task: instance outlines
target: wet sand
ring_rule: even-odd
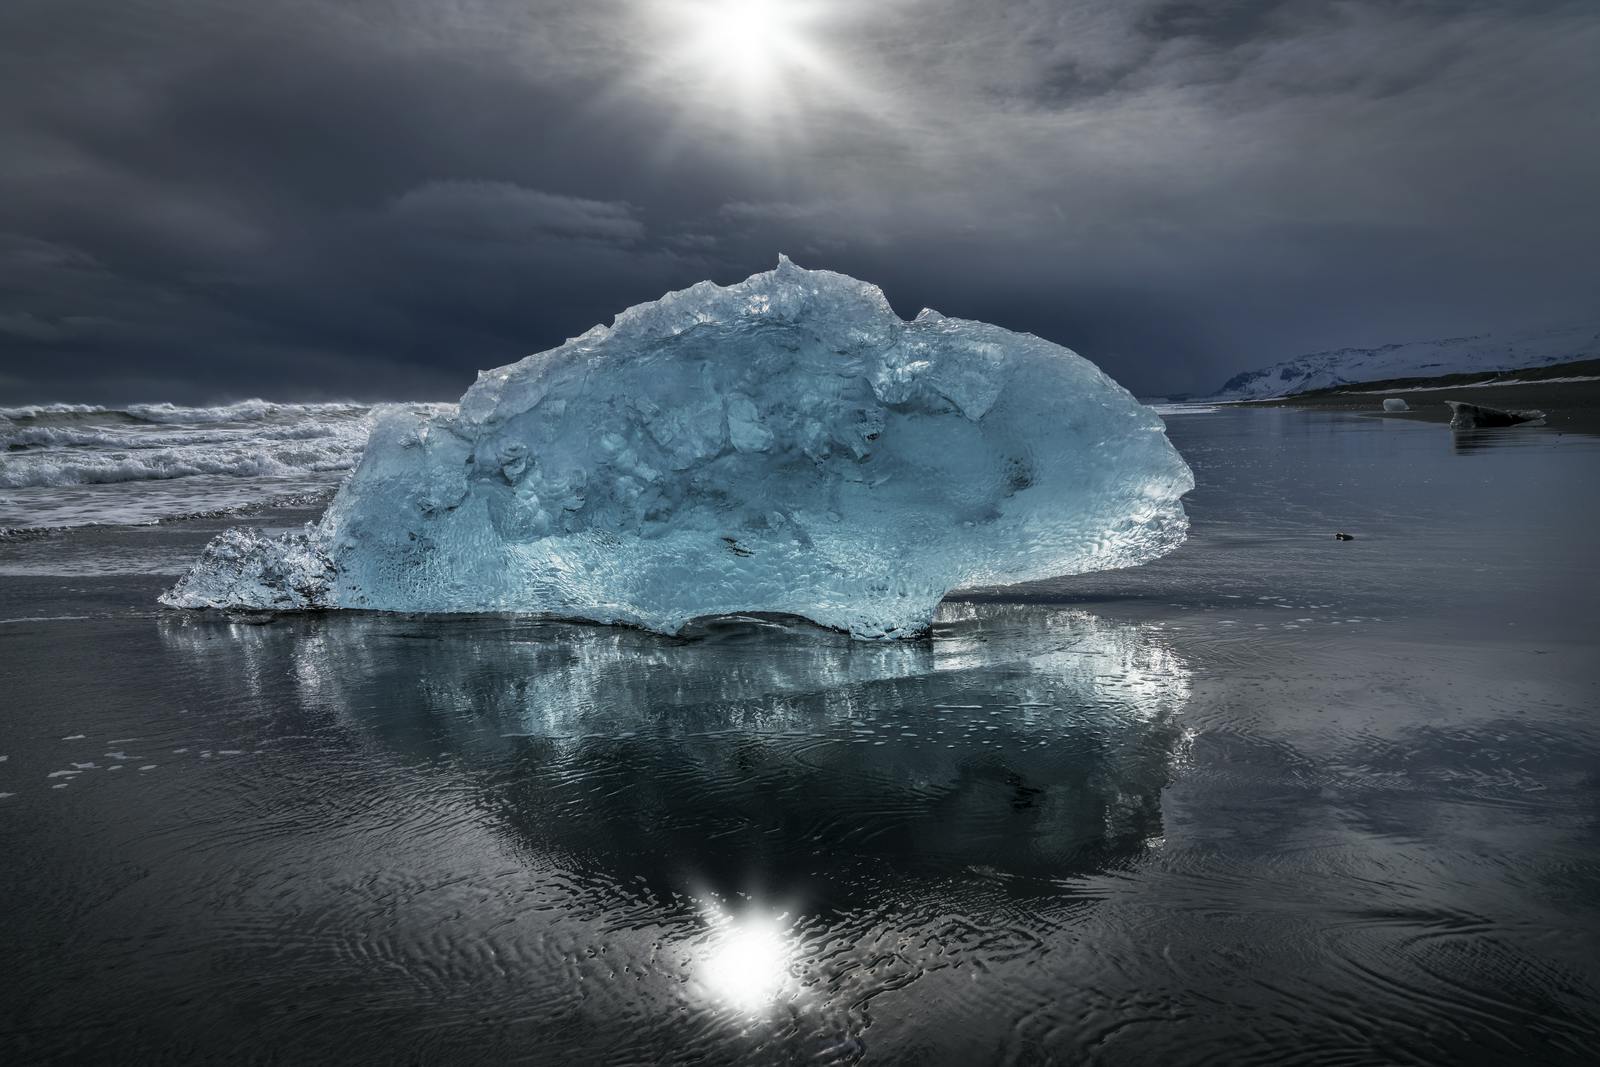
[[[953,596],[925,639],[868,645],[812,628],[729,620],[680,637],[531,620],[335,613],[250,619],[159,609],[154,598],[232,516],[56,531],[0,545],[0,852],[7,982],[0,986],[0,1062],[352,1062],[1449,1064],[1600,1063],[1600,737],[1593,541],[1600,437],[1515,429],[1468,447],[1441,427],[1321,411],[1228,409],[1168,416],[1171,436],[1196,471],[1189,542],[1150,565]],[[248,521],[281,529],[311,514],[266,510]]]

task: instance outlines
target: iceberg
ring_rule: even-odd
[[[278,539],[239,528],[220,535],[161,602],[177,608],[299,610],[335,608],[438,613],[518,613],[633,625],[672,635],[694,619],[750,613],[793,615],[864,638],[904,637],[926,630],[942,597],[957,587],[1013,583],[1144,563],[1179,546],[1188,530],[1181,499],[1195,484],[1158,416],[1086,359],[1037,337],[925,310],[909,322],[898,317],[879,288],[835,272],[805,270],[783,257],[776,268],[725,288],[706,281],[631,309],[556,348],[481,374],[452,413],[380,409],[364,454],[319,521]]]
[[[1382,407],[1385,412],[1404,412],[1409,411],[1409,406],[1406,400],[1399,398],[1387,398],[1382,401]]]

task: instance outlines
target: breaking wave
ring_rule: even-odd
[[[108,409],[97,405],[75,404],[43,404],[12,407],[0,407],[0,419],[15,421],[54,417],[65,417],[103,414],[107,413]]]
[[[177,449],[110,454],[77,454],[65,457],[49,453],[6,458],[0,473],[0,487],[9,489],[50,486],[66,486],[183,478],[200,475],[228,475],[238,477],[264,477],[349,470],[359,458],[364,437],[360,443],[335,443],[320,447],[301,447],[279,450],[263,449],[259,442],[222,450]]]
[[[257,422],[279,418],[302,419],[315,419],[324,417],[363,416],[370,410],[370,405],[346,403],[286,404],[253,399],[217,407],[182,407],[166,403],[130,405],[123,411],[132,418],[158,424],[199,424],[237,422]]]
[[[360,458],[369,430],[369,406],[352,404],[287,404],[250,400],[218,407],[191,408],[162,403],[113,408],[73,404],[56,404],[0,409],[0,488],[82,485],[220,475],[249,478],[346,471]]]
[[[119,408],[86,404],[58,403],[0,407],[0,421],[27,422],[50,420],[72,420],[98,416],[127,421],[163,424],[201,424],[262,421],[273,419],[296,419],[323,416],[364,415],[372,405],[343,402],[292,404],[252,399],[219,406],[187,407],[168,403],[134,404]]]
[[[373,406],[348,402],[291,404],[255,399],[208,407],[188,407],[167,403],[136,404],[119,407],[66,403],[0,407],[0,525],[40,526],[87,521],[123,522],[136,512],[141,522],[216,508],[219,496],[228,507],[335,482],[359,461],[371,428]],[[157,500],[139,485],[170,484]],[[419,410],[437,411],[450,405],[406,405]]]

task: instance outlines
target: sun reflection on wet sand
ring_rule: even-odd
[[[782,923],[785,916],[769,917],[756,913],[734,916],[719,910],[706,914],[712,933],[696,959],[695,978],[712,1001],[743,1013],[755,1013],[794,989],[793,970],[798,953],[797,945]]]

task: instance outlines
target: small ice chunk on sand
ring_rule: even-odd
[[[1409,410],[1409,405],[1404,399],[1398,398],[1387,398],[1382,401],[1383,410],[1387,412],[1404,412]]]

